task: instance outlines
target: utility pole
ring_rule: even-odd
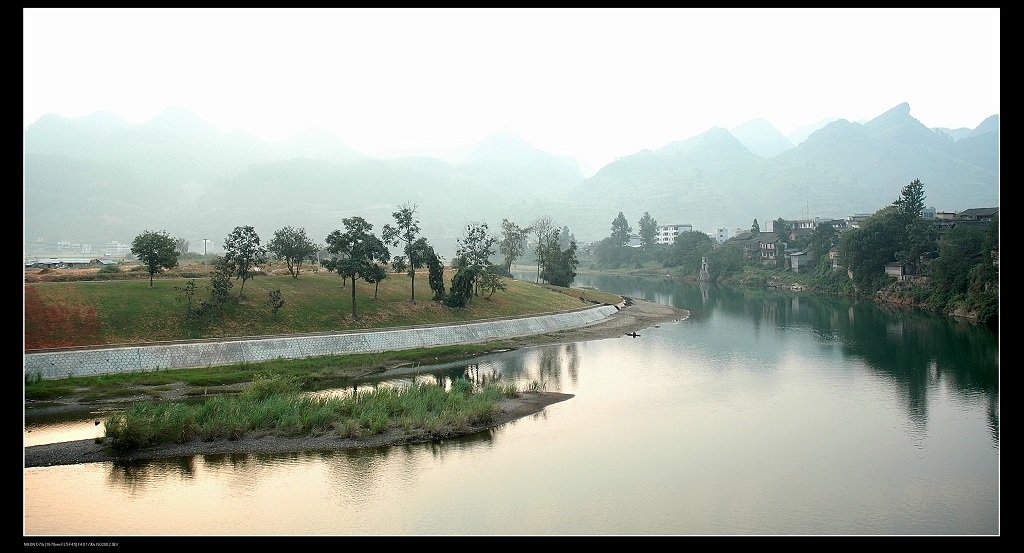
[[[204,238],[203,240],[204,244],[204,268],[207,275],[209,274],[208,268],[207,245],[208,241],[209,243],[209,239]]]

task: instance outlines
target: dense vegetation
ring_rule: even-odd
[[[123,452],[170,443],[185,443],[193,440],[238,439],[250,433],[269,433],[282,436],[294,436],[329,433],[344,438],[356,438],[378,434],[394,429],[409,435],[430,439],[458,434],[493,421],[497,400],[518,395],[514,386],[491,384],[476,390],[468,379],[455,379],[449,390],[437,384],[418,383],[405,387],[381,387],[340,397],[324,397],[301,392],[290,379],[272,373],[257,376],[242,394],[215,396],[201,403],[138,402],[108,417],[105,426],[108,443],[115,451]]]
[[[729,243],[718,244],[702,232],[681,233],[671,245],[656,244],[648,238],[641,247],[628,247],[625,241],[630,229],[621,213],[612,223],[610,236],[595,244],[582,258],[589,268],[649,270],[660,267],[680,278],[695,279],[699,276],[703,259],[707,261],[708,281],[729,284],[758,285],[780,285],[784,282],[802,284],[808,291],[854,297],[871,297],[881,301],[908,304],[943,313],[971,317],[984,324],[997,325],[999,297],[998,246],[998,216],[985,228],[963,224],[942,232],[930,221],[921,216],[925,198],[923,182],[915,180],[903,188],[897,199],[862,222],[860,227],[839,232],[827,224],[819,224],[810,235],[786,241],[790,249],[808,248],[818,262],[811,272],[795,273],[783,267],[763,267],[759,258],[744,259],[742,245]],[[886,265],[897,261],[912,278],[901,281],[885,273]],[[788,237],[791,228],[786,220],[775,220],[774,231]],[[839,266],[834,269],[827,256],[833,247],[839,252]],[[648,229],[651,224],[644,215],[638,226]],[[751,231],[760,230],[755,219]]]

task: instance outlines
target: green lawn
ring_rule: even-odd
[[[467,308],[453,309],[432,300],[425,272],[416,274],[416,303],[410,302],[410,277],[405,274],[392,274],[380,285],[374,300],[374,285],[361,281],[356,284],[356,319],[351,316],[351,283],[342,289],[342,279],[334,273],[305,273],[296,280],[287,275],[263,275],[247,281],[244,288],[244,300],[226,304],[221,312],[203,322],[187,318],[185,296],[179,291],[190,279],[157,278],[150,289],[148,279],[130,280],[33,283],[25,285],[25,348],[29,349],[176,340],[340,331],[413,325],[453,323],[483,319],[568,311],[587,306],[579,298],[579,290],[548,287],[506,278],[507,290],[499,290],[491,297],[477,296]],[[619,296],[586,290],[586,300],[616,303]],[[196,278],[196,301],[209,299],[208,279]],[[269,293],[279,289],[285,305],[275,314],[269,300]],[[237,299],[241,282],[236,280],[230,294]]]

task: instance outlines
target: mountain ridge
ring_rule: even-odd
[[[25,129],[24,229],[27,255],[31,245],[68,241],[100,245],[113,240],[128,243],[144,229],[161,229],[193,241],[206,237],[215,245],[235,226],[253,224],[264,241],[282,226],[305,227],[315,241],[341,225],[341,217],[362,215],[379,229],[399,204],[417,203],[425,236],[450,256],[460,232],[468,222],[486,222],[497,235],[503,217],[524,225],[545,214],[586,242],[608,236],[612,219],[622,210],[634,224],[645,211],[664,222],[689,224],[712,235],[717,228],[746,228],[752,220],[810,217],[836,218],[883,208],[915,177],[925,183],[926,203],[947,211],[998,204],[998,113],[968,131],[927,128],[910,115],[909,104],[903,103],[862,124],[837,119],[813,131],[798,143],[783,136],[767,120],[755,119],[730,131],[716,126],[698,135],[620,157],[586,179],[578,162],[534,148],[511,129],[503,129],[473,144],[459,163],[419,155],[379,160],[350,149],[326,129],[308,129],[280,142],[266,142],[246,131],[223,132],[180,107],[171,107],[150,121],[133,125],[106,111],[75,119],[47,114]]]

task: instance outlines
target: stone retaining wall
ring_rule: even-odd
[[[245,362],[260,362],[277,359],[296,359],[329,355],[379,352],[476,342],[554,332],[586,325],[610,316],[619,309],[615,306],[605,305],[572,312],[444,326],[431,326],[371,331],[361,331],[324,335],[311,335],[162,344],[88,349],[68,351],[28,353],[24,355],[24,375],[37,375],[45,379],[53,379],[104,374],[227,365]]]

